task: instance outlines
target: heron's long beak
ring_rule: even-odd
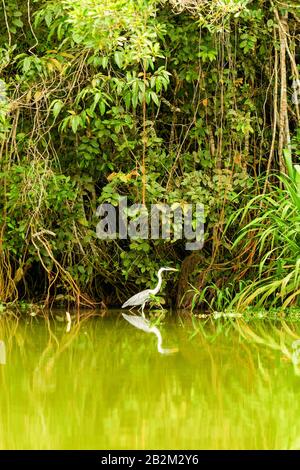
[[[173,268],[169,268],[166,270],[173,271],[179,271],[179,269]]]

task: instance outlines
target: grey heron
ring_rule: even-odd
[[[141,311],[143,318],[144,316],[144,308],[146,303],[150,300],[152,295],[156,295],[160,290],[162,283],[162,272],[165,271],[178,271],[178,269],[166,267],[161,267],[163,268],[160,268],[157,274],[158,278],[158,282],[155,288],[153,289],[147,289],[136,294],[127,300],[122,306],[122,308],[128,307],[132,307],[141,306]]]
[[[122,313],[122,316],[131,324],[137,328],[142,330],[148,333],[152,333],[156,335],[158,341],[157,342],[157,348],[159,353],[164,354],[172,354],[178,352],[178,348],[170,348],[172,349],[162,347],[162,336],[159,330],[156,326],[151,326],[150,321],[141,316],[129,315]]]

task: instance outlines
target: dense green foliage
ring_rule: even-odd
[[[264,286],[258,295],[262,302],[274,304],[280,288],[280,302],[296,303],[299,290],[299,210],[289,188],[284,190],[273,173],[295,171],[293,191],[300,196],[295,165],[299,156],[299,107],[293,97],[292,83],[299,78],[297,48],[299,17],[297,2],[287,5],[266,0],[209,2],[198,0],[60,0],[46,1],[4,0],[1,7],[0,71],[0,301],[10,301],[21,297],[42,299],[46,303],[63,300],[88,304],[101,301],[115,305],[135,290],[137,284],[148,287],[160,265],[183,265],[174,294],[182,305],[190,305],[195,292],[189,292],[191,283],[210,305],[217,294],[226,300],[220,306],[228,306],[234,298],[242,306],[257,298],[257,290]],[[184,241],[142,240],[102,242],[95,237],[96,207],[102,202],[117,203],[124,194],[130,202],[165,203],[202,202],[205,207],[205,245],[203,250],[189,254],[184,250]],[[279,283],[275,290],[268,291],[271,282]],[[237,210],[243,208],[243,219],[236,217]],[[285,164],[284,149],[291,158]]]

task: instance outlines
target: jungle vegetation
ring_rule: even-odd
[[[0,299],[2,303],[28,299],[49,305],[65,302],[87,306],[119,304],[138,289],[152,286],[159,266],[177,266],[181,269],[168,297],[178,306],[243,309],[250,305],[260,305],[266,308],[299,305],[300,281],[300,111],[299,50],[300,10],[298,0],[0,0]],[[183,241],[149,240],[120,240],[102,241],[96,238],[96,207],[103,202],[118,204],[120,196],[127,196],[129,203],[165,203],[200,202],[205,205],[205,243],[202,251],[186,252]]]

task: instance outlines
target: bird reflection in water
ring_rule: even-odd
[[[157,326],[151,325],[150,321],[145,318],[141,316],[129,315],[122,313],[123,318],[126,320],[131,324],[137,328],[142,330],[147,333],[154,333],[157,338],[157,349],[159,353],[167,355],[173,354],[179,352],[178,348],[163,348],[162,345],[162,336],[160,331]]]

